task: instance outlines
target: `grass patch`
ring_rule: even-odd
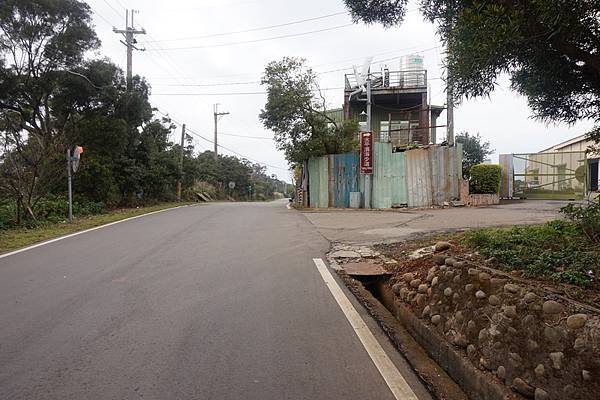
[[[487,257],[495,257],[498,261],[509,269],[522,270],[528,277],[539,277],[561,282],[574,284],[586,288],[595,283],[600,271],[600,247],[588,237],[578,225],[569,221],[557,220],[536,226],[518,226],[509,228],[481,229],[467,232],[464,236],[463,243],[477,250],[481,254]]]
[[[70,224],[65,221],[51,224],[46,224],[33,228],[17,228],[0,231],[0,253],[16,249],[39,242],[109,223],[140,215],[146,214],[150,212],[176,207],[181,205],[196,204],[190,202],[172,203],[163,203],[146,207],[114,210],[108,213],[86,217],[74,218],[73,223]]]

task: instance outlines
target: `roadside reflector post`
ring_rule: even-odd
[[[72,223],[73,216],[72,213],[72,173],[71,175],[72,164],[71,151],[68,147],[66,154],[67,161],[68,183],[68,219],[69,223]]]
[[[76,172],[78,168],[81,154],[84,152],[84,148],[76,145],[72,153],[70,148],[67,148],[66,155],[67,161],[68,183],[68,219],[69,223],[72,223],[73,217],[72,194],[72,173]]]

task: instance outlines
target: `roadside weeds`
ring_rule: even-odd
[[[34,228],[20,228],[0,231],[0,254],[45,241],[99,226],[150,213],[177,207],[198,204],[193,202],[170,202],[147,207],[114,210],[108,213],[80,218],[75,218],[72,224],[64,222],[46,225]]]

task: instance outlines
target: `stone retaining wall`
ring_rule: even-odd
[[[481,206],[496,205],[500,203],[500,198],[498,194],[469,194],[469,182],[461,179],[460,188],[460,199],[466,206],[470,206],[474,207]]]
[[[400,308],[407,307],[431,330],[462,354],[474,367],[493,375],[500,382],[523,397],[539,400],[584,400],[600,398],[600,315],[589,308],[511,279],[509,275],[481,266],[472,265],[467,261],[458,260],[439,254],[433,257],[432,266],[427,273],[406,273],[393,281],[392,289]]]

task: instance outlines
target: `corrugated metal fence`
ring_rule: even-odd
[[[391,144],[376,142],[374,146],[374,170],[372,178],[372,207],[381,209],[401,206],[416,207],[425,207],[442,204],[459,197],[459,178],[462,174],[462,147],[432,146],[426,148],[409,150],[402,152],[392,152]],[[337,207],[343,208],[349,206],[350,192],[364,192],[364,178],[359,172],[359,153],[354,153],[331,155],[310,159],[308,163],[309,189],[309,205],[314,208]]]

